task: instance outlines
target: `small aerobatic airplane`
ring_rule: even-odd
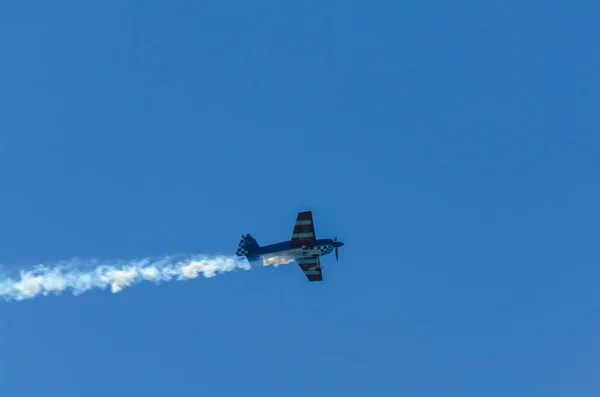
[[[312,214],[311,210],[298,213],[291,240],[260,247],[255,239],[249,234],[242,235],[241,240],[236,251],[236,255],[246,257],[250,263],[261,261],[261,257],[265,265],[270,259],[276,261],[280,259],[297,262],[309,281],[322,281],[322,268],[320,264],[320,256],[329,254],[335,250],[336,260],[338,259],[338,248],[345,244],[337,241],[337,238],[331,239],[316,239]]]

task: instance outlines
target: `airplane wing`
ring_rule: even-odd
[[[322,275],[322,271],[320,265],[320,261],[318,256],[312,256],[314,257],[297,258],[296,261],[299,265],[302,270],[305,274],[309,281],[323,281]]]
[[[298,213],[292,236],[290,244],[293,246],[300,246],[306,244],[314,243],[316,240],[315,230],[314,228],[312,212],[310,211],[307,211]]]

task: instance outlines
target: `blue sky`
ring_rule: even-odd
[[[138,285],[115,295],[98,289],[76,297],[68,294],[0,305],[0,394],[4,397],[37,395],[250,396],[597,396],[600,389],[598,240],[600,236],[599,127],[598,117],[600,56],[596,49],[598,5],[591,2],[505,1],[491,6],[479,3],[310,1],[300,3],[223,1],[210,5],[192,1],[16,2],[0,5],[0,262],[12,268],[76,257],[128,259],[177,253],[233,254],[242,233],[251,232],[262,245],[290,238],[297,211],[312,209],[318,237],[338,236],[345,243],[338,262],[326,256],[323,283],[308,283],[297,265],[234,272],[210,279]]]

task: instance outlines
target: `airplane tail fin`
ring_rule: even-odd
[[[255,239],[249,234],[243,234],[237,248],[236,255],[241,256],[247,256],[251,255],[256,254],[260,251],[260,247]]]

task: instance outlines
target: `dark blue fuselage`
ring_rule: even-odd
[[[259,247],[256,251],[249,252],[248,256],[251,261],[257,260],[261,257],[264,259],[268,260],[272,258],[286,258],[291,260],[295,260],[301,258],[308,258],[316,256],[321,256],[329,254],[333,252],[336,246],[339,247],[344,243],[330,239],[319,239],[311,243],[304,244],[300,246],[291,244],[291,241],[286,241]]]
[[[272,244],[260,247],[260,251],[256,254],[261,255],[277,253],[280,253],[292,250],[296,250],[303,247],[311,248],[324,247],[332,247],[332,249],[335,247],[333,239],[317,239],[314,243],[306,244],[299,246],[291,246],[291,240]],[[338,246],[344,245],[343,243],[337,242]]]

